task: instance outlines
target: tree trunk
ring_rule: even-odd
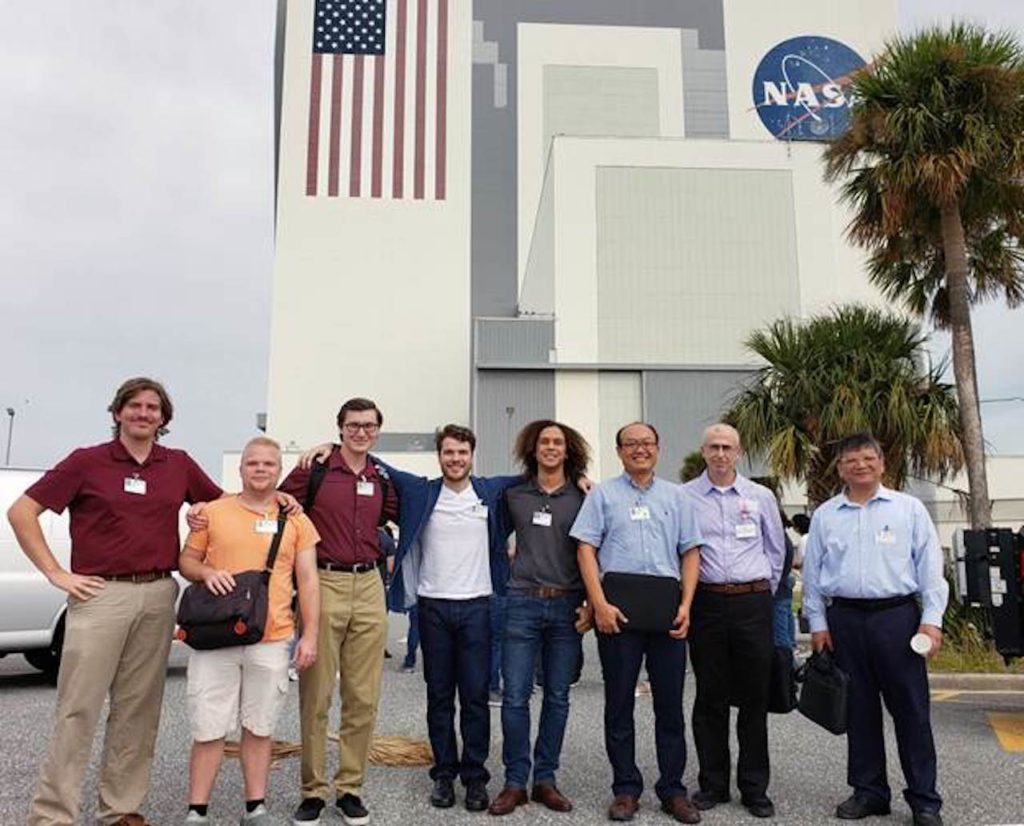
[[[969,486],[969,517],[972,529],[980,529],[992,527],[991,505],[988,493],[983,434],[980,412],[970,312],[970,300],[965,236],[958,205],[954,203],[941,207],[941,222],[952,339],[952,358]]]

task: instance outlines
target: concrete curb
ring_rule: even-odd
[[[933,690],[988,691],[1024,692],[1024,674],[929,672],[929,687]]]

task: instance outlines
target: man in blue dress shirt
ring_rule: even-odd
[[[880,698],[884,700],[894,721],[901,765],[907,786],[903,794],[913,812],[914,826],[941,826],[941,799],[936,790],[936,757],[929,716],[929,695],[925,660],[909,647],[914,634],[925,634],[931,642],[929,657],[938,651],[942,642],[942,618],[948,597],[939,541],[928,513],[918,499],[883,487],[884,458],[879,443],[870,434],[858,433],[845,438],[839,445],[838,471],[846,490],[819,507],[813,515],[804,563],[804,611],[811,628],[813,650],[831,649],[850,678],[848,733],[848,782],[854,789],[853,795],[837,807],[836,816],[845,820],[890,813],[891,792],[888,784]]]
[[[700,538],[692,506],[681,487],[654,477],[658,454],[658,433],[646,423],[631,423],[616,433],[617,453],[626,472],[591,489],[569,534],[579,541],[578,558],[580,571],[594,614],[605,689],[604,723],[606,748],[613,772],[613,801],[607,814],[612,821],[630,821],[638,809],[644,781],[635,761],[634,692],[642,661],[646,658],[655,715],[655,741],[660,776],[655,786],[663,810],[682,823],[698,823],[701,816],[688,797],[682,779],[686,756],[682,698],[690,609],[698,577]],[[606,598],[601,579],[610,572],[680,579],[681,599],[672,630],[660,632],[630,630],[628,617]]]
[[[720,422],[705,429],[701,451],[708,470],[683,486],[694,502],[703,543],[700,555],[700,578],[694,602],[690,641],[697,691],[693,712],[693,734],[700,765],[698,778],[701,790],[692,797],[695,805],[704,811],[730,799],[730,763],[729,740],[730,702],[738,706],[736,729],[739,748],[736,777],[742,803],[755,817],[773,817],[775,808],[766,793],[770,777],[767,723],[770,678],[773,652],[773,593],[778,586],[785,556],[784,533],[777,500],[770,490],[738,474],[736,467],[742,452],[738,431]]]

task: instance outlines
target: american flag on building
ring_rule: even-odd
[[[448,59],[448,0],[315,0],[309,94],[308,139],[305,191],[307,196],[395,199],[445,200],[446,194]]]

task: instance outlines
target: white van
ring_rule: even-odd
[[[0,468],[0,657],[12,653],[22,653],[31,665],[55,680],[59,666],[63,635],[66,594],[51,585],[22,552],[6,518],[6,511],[15,500],[42,475],[43,470],[31,469]],[[45,510],[39,520],[48,544],[63,567],[68,567],[70,554],[69,516],[67,511],[60,515]]]
[[[23,654],[28,663],[42,671],[55,683],[60,664],[67,597],[63,591],[51,585],[22,552],[6,516],[7,510],[45,471],[37,469],[0,468],[0,657],[15,653]],[[59,515],[45,509],[40,517],[40,523],[48,544],[62,566],[70,570],[70,539],[68,510]],[[183,539],[188,531],[184,517],[188,507],[183,505],[179,519],[179,537]],[[175,572],[180,591],[188,584]]]

